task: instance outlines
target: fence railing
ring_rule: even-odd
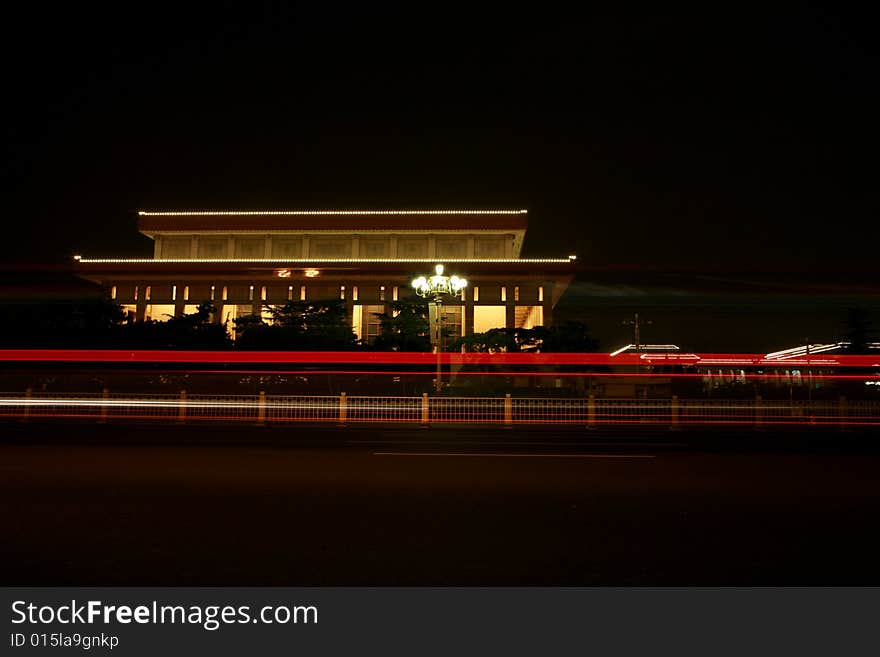
[[[809,425],[880,426],[880,402],[867,400],[807,401],[696,399],[598,399],[592,396],[581,398],[441,397],[348,396],[344,393],[338,396],[192,395],[186,393],[153,395],[113,393],[67,394],[28,391],[0,394],[0,416],[25,420],[32,418],[81,418],[104,422],[110,420],[154,420],[179,423],[203,421],[223,422],[240,421],[258,424],[306,422],[365,423],[399,423],[424,425],[458,423],[510,426],[522,424],[562,424],[592,427],[607,425],[667,425],[673,427],[688,425]]]

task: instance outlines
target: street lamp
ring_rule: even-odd
[[[461,296],[462,292],[467,285],[467,280],[456,275],[448,276],[444,275],[444,265],[438,263],[435,267],[435,274],[429,277],[419,276],[412,281],[412,287],[419,296],[429,299],[429,319],[431,330],[431,342],[434,346],[437,354],[436,392],[441,392],[441,365],[440,354],[443,350],[442,337],[442,304],[445,296],[455,298]]]
[[[633,320],[624,321],[622,325],[632,325],[634,333],[634,341],[637,359],[636,366],[636,380],[634,386],[634,395],[638,397],[640,387],[638,378],[640,374],[640,354],[641,350],[640,331],[641,327],[645,324],[651,325],[653,322],[649,320],[646,321],[639,318],[639,314],[635,312]],[[644,389],[645,396],[647,396],[647,386]]]

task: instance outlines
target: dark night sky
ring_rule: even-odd
[[[775,13],[731,9],[675,14],[573,13],[542,3],[539,13],[438,3],[423,11],[316,3],[297,8],[285,4],[215,3],[198,10],[159,3],[118,3],[114,9],[69,2],[67,8],[38,6],[5,15],[5,223],[13,227],[7,260],[56,262],[78,252],[95,256],[148,254],[149,242],[135,232],[136,209],[499,207],[530,208],[529,255],[578,253],[584,263],[742,267],[834,268],[875,265],[880,233],[876,156],[880,139],[880,88],[876,81],[880,52],[871,17],[801,8]]]

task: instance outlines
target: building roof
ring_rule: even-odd
[[[500,230],[523,231],[527,228],[527,210],[468,210],[265,210],[139,211],[139,230],[146,235],[168,232],[218,231],[383,231],[442,231],[447,230],[462,231]]]
[[[139,275],[147,277],[161,276],[165,277],[198,274],[239,276],[244,275],[273,277],[281,270],[300,274],[307,269],[318,269],[329,275],[369,274],[412,275],[442,261],[449,267],[457,267],[462,274],[469,276],[479,274],[572,276],[579,268],[571,258],[500,259],[302,259],[204,259],[164,260],[144,258],[116,259],[94,259],[76,257],[74,269],[79,275],[98,280],[106,276],[126,276]]]

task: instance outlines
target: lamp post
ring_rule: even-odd
[[[641,344],[640,335],[640,330],[643,324],[652,324],[652,321],[641,320],[638,313],[634,313],[634,320],[628,320],[623,322],[624,325],[633,325],[634,341],[637,359],[636,368],[636,381],[634,385],[634,393],[637,398],[638,396],[639,389],[640,361]],[[647,386],[643,389],[647,397]]]
[[[435,267],[435,274],[429,277],[420,276],[412,281],[412,286],[418,295],[429,300],[429,321],[431,332],[431,341],[434,346],[437,356],[437,373],[435,383],[436,393],[441,391],[441,354],[443,350],[442,333],[442,304],[445,296],[453,298],[459,297],[467,284],[467,280],[456,275],[448,276],[444,275],[444,265],[438,263]]]

